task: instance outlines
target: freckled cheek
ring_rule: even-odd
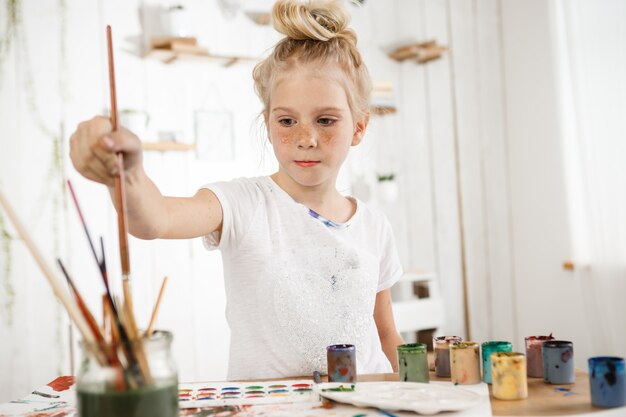
[[[321,132],[319,135],[319,140],[323,143],[330,145],[337,141],[337,138],[335,134],[325,132]]]
[[[280,130],[282,129],[272,128],[269,133],[270,133],[270,138],[274,141],[276,141],[282,144],[288,144],[292,142],[293,142],[293,135],[288,134]]]

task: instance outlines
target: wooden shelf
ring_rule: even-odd
[[[255,23],[259,25],[261,25],[265,26],[270,25],[271,21],[271,13],[269,12],[260,12],[248,11],[244,14]]]
[[[167,142],[143,142],[143,149],[146,151],[158,151],[162,152],[171,151],[191,151],[196,149],[196,145],[194,144],[169,141]]]
[[[397,108],[393,106],[373,106],[370,108],[371,114],[378,115],[385,115],[392,114],[397,112]]]
[[[207,48],[197,45],[197,38],[189,38],[164,37],[160,38],[153,38],[151,42],[151,50],[143,57],[160,60],[167,65],[179,60],[192,61],[204,61],[213,62],[226,67],[239,63],[250,62],[258,62],[257,58],[250,57],[217,55],[209,53]]]
[[[419,43],[413,43],[399,47],[390,52],[388,56],[393,59],[400,62],[407,60],[412,60],[420,64],[423,64],[430,61],[438,59],[442,56],[443,52],[447,51],[446,47],[439,45],[438,46],[435,40]]]

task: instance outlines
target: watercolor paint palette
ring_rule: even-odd
[[[179,383],[179,408],[191,408],[251,404],[269,404],[303,402],[319,402],[319,396],[313,389],[313,380],[282,380],[278,381],[252,382],[219,382],[197,383]]]

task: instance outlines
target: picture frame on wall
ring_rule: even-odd
[[[210,162],[232,162],[235,158],[235,148],[233,126],[233,117],[232,112],[225,110],[196,110],[194,113],[194,129],[196,148],[196,155],[199,160]]]

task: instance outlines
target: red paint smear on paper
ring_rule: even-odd
[[[75,381],[75,377],[73,376],[61,376],[46,385],[50,386],[54,391],[60,392],[58,391],[63,391],[67,390],[73,385]]]

